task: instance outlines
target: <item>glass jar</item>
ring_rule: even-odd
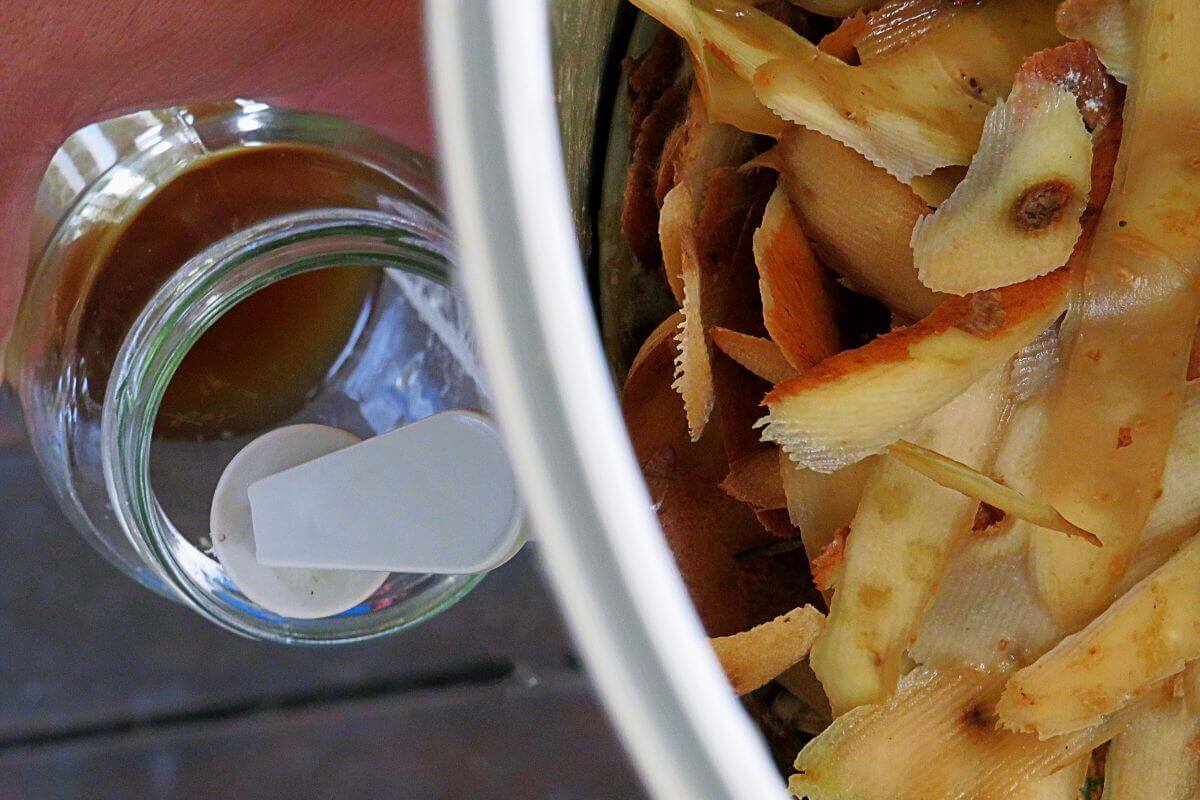
[[[369,600],[337,616],[319,619],[284,619],[244,597],[209,551],[207,520],[212,491],[227,462],[255,435],[281,424],[317,421],[369,437],[447,408],[487,408],[463,303],[451,287],[452,259],[447,226],[439,210],[436,183],[426,160],[362,127],[334,118],[240,102],[141,113],[76,133],[55,159],[39,197],[33,263],[7,353],[7,377],[15,385],[35,453],[60,506],[85,538],[110,561],[142,584],[245,636],[282,643],[333,644],[373,638],[422,622],[462,598],[483,575],[390,575]],[[171,380],[194,347],[225,314],[241,315],[241,330],[204,358],[250,364],[237,384],[243,403],[228,406],[229,381]],[[281,295],[282,285],[296,280],[308,287]]]

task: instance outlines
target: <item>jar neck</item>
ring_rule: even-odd
[[[288,641],[275,624],[251,614],[235,616],[201,587],[214,582],[216,563],[184,542],[156,499],[150,480],[150,456],[155,418],[171,378],[191,347],[221,316],[247,297],[273,284],[302,273],[332,267],[368,267],[413,273],[444,283],[450,280],[453,259],[448,228],[440,216],[416,203],[388,214],[358,209],[324,208],[281,216],[237,232],[192,257],[157,290],[134,323],[117,354],[102,408],[100,444],[104,478],[113,511],[138,554],[178,596],[214,622],[258,639]],[[364,629],[353,638],[368,638],[387,631]]]

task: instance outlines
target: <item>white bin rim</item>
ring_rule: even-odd
[[[426,8],[442,167],[460,252],[460,275],[473,310],[478,341],[510,452],[559,603],[613,721],[648,787],[659,800],[782,800],[788,795],[759,735],[724,681],[666,546],[630,446],[602,350],[572,218],[562,161],[552,72],[549,9],[546,0],[428,0]]]

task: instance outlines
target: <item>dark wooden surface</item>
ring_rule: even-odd
[[[133,583],[93,552],[58,513],[11,418],[0,405],[0,766],[0,800],[208,798],[253,799],[350,798],[564,800],[571,798],[639,798],[642,792],[576,660],[531,552],[526,552],[487,579],[471,596],[428,625],[379,642],[326,651],[257,644],[229,634]]]

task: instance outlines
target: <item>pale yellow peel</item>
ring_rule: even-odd
[[[950,197],[966,175],[967,167],[961,166],[942,167],[927,176],[917,176],[913,178],[909,185],[913,192],[931,209],[936,209]]]
[[[1200,528],[1200,474],[1194,466],[1200,462],[1200,383],[1194,383],[1186,388],[1184,405],[1169,448],[1162,483],[1162,496],[1157,500],[1132,556],[1132,562],[1112,595],[1115,599],[1162,565]],[[1053,600],[1059,593],[1072,591],[1071,583],[1061,584],[1053,582],[1061,577],[1070,580],[1070,576],[1038,572],[1038,591],[1045,592],[1050,607],[1062,607]],[[1034,566],[1043,564],[1040,560]]]
[[[685,254],[696,263],[700,262],[696,252],[697,220],[710,174],[723,167],[738,166],[753,154],[752,137],[728,125],[712,122],[700,98],[693,89],[688,105],[687,115],[679,127],[680,142],[673,170],[674,184],[664,197],[659,213],[659,240],[666,279],[678,305],[684,303],[683,264]]]
[[[1162,470],[1183,397],[1183,382],[1200,303],[1200,171],[1192,163],[1200,149],[1200,96],[1191,77],[1200,72],[1200,5],[1190,0],[1147,0],[1139,3],[1139,58],[1126,103],[1125,124],[1111,193],[1099,217],[1095,238],[1086,259],[1086,277],[1063,325],[1064,350],[1069,355],[1054,403],[1044,466],[1046,499],[1072,522],[1098,535],[1105,545],[1100,551],[1077,542],[1039,540],[1033,552],[1034,570],[1048,589],[1043,594],[1069,629],[1078,629],[1107,605],[1128,563],[1161,485]]]
[[[1196,740],[1200,732],[1200,719],[1182,698],[1172,697],[1169,690],[1160,702],[1148,704],[1132,716],[1129,724],[1111,743],[1106,757],[1103,800],[1148,800],[1152,798],[1175,798],[1190,800],[1200,787],[1200,770],[1197,763]]]
[[[697,0],[693,5],[695,28],[704,42],[705,50],[753,85],[761,102],[785,120],[796,122],[840,140],[904,181],[950,164],[967,164],[977,142],[988,103],[984,97],[993,74],[1000,76],[1002,97],[1021,57],[1058,41],[1046,0],[995,0],[984,13],[946,7],[953,17],[934,35],[925,36],[889,56],[884,66],[873,60],[856,68],[819,49],[767,15],[734,0]],[[958,38],[987,40],[989,47],[956,50],[952,43]]]
[[[1033,526],[1014,519],[1010,524],[1001,523],[999,532],[970,536],[951,557],[936,596],[924,616],[918,634],[908,654],[921,665],[938,667],[999,669],[1019,666],[1031,662],[1062,638],[1062,632],[1039,601],[1025,568],[1026,545]]]
[[[989,112],[981,141],[965,178],[936,212],[919,220],[914,229],[911,242],[920,281],[935,291],[959,295],[1008,285],[1042,275],[1067,263],[1081,232],[1080,218],[1086,205],[1091,183],[1092,143],[1073,94],[1046,79],[1031,75],[1017,82],[1007,102],[1001,101]]]
[[[678,349],[674,387],[683,398],[689,430],[693,441],[698,439],[706,426],[715,402],[715,393],[706,327],[720,320],[720,311],[709,302],[721,293],[720,279],[702,258],[704,203],[709,202],[717,175],[744,162],[752,153],[752,137],[728,125],[713,122],[694,92],[683,127],[683,136],[675,176],[677,184],[666,194],[660,216],[660,240],[666,278],[683,312],[683,322],[677,337]]]
[[[781,184],[792,203],[800,224],[824,262],[861,292],[872,296],[909,319],[920,319],[934,310],[940,298],[919,281],[909,243],[914,224],[929,210],[925,202],[908,187],[849,148],[824,135],[798,127],[783,136],[776,151]]]
[[[1015,787],[1010,800],[1084,800],[1082,793],[1090,760],[1090,755],[1078,759],[1069,765],[1060,768],[1046,776],[1030,779],[1023,784]]]
[[[1186,704],[1187,712],[1200,721],[1200,659],[1191,661],[1187,664],[1180,678],[1182,696]]]
[[[689,188],[686,183],[680,183],[670,190],[664,199],[659,218],[659,237],[665,274],[670,288],[678,304],[684,303],[683,268],[684,250],[687,239],[693,235],[691,229],[694,224],[694,202]]]
[[[810,662],[826,690],[836,715],[867,703],[880,702],[892,692],[901,673],[903,655],[919,631],[924,613],[937,592],[948,558],[971,527],[979,503],[942,487],[886,456],[866,483],[847,541],[843,566],[833,597],[825,631],[814,646]],[[989,466],[1005,401],[1002,388],[1003,370],[996,370],[928,419],[917,434],[928,446],[945,449],[964,461],[985,468]]]
[[[1072,537],[1078,537],[1097,547],[1103,546],[1098,537],[1072,524],[1050,506],[999,482],[982,473],[956,460],[914,443],[901,440],[888,447],[888,453],[902,463],[942,486],[979,500],[1011,515],[1043,528],[1060,532]]]
[[[635,0],[638,6],[670,27],[687,42],[696,66],[697,79],[713,120],[732,124],[744,130],[778,136],[786,129],[786,119],[838,138],[904,181],[950,164],[967,164],[976,145],[990,97],[1003,95],[1021,57],[1057,43],[1049,0],[993,0],[977,9],[947,2],[933,12],[948,17],[948,22],[888,56],[885,68],[878,68],[877,59],[855,68],[824,52],[751,4],[730,0]]]
[[[765,63],[755,71],[754,84],[759,99],[780,117],[841,141],[903,182],[948,165],[968,163],[978,141],[988,108],[946,72],[935,54],[915,49],[903,64],[891,64],[887,70],[851,66],[814,48],[808,59],[780,58]]]
[[[1058,42],[1052,23],[1052,5],[1043,1],[1001,0],[984,4],[921,3],[915,14],[947,15],[949,19],[931,31],[878,58],[865,57],[861,66],[850,66],[832,55],[815,51],[800,57],[785,51],[769,62],[762,50],[752,76],[760,100],[782,117],[842,141],[904,182],[949,165],[966,165],[975,150],[991,97],[1006,95],[1011,77],[1023,56]],[[723,37],[720,46],[727,51],[737,50],[739,44]],[[702,15],[700,24],[710,38],[717,35]]]
[[[799,798],[825,800],[1012,800],[1029,780],[1043,778],[1086,757],[1092,748],[1106,741],[1126,723],[1125,715],[1118,715],[1096,727],[1050,741],[997,728],[991,708],[1005,674],[963,670],[942,672],[919,667],[905,677],[895,694],[876,705],[862,706],[839,718],[800,752],[794,765],[798,772],[789,779],[789,788]]]
[[[640,9],[671,29],[686,43],[691,54],[698,85],[711,121],[730,125],[747,132],[773,136],[781,135],[787,124],[761,104],[755,95],[750,83],[709,50],[700,29],[691,0],[630,0]]]
[[[1112,76],[1126,84],[1130,83],[1135,55],[1130,26],[1128,0],[1062,0],[1057,12],[1057,25],[1062,34],[1070,38],[1089,41]]]
[[[1200,538],[1192,538],[1174,557],[1128,592],[1080,632],[1068,637],[1034,664],[1019,671],[1009,682],[997,709],[1005,726],[1015,730],[1035,731],[1044,738],[1075,731],[1096,723],[1100,718],[1123,707],[1155,683],[1182,670],[1186,661],[1200,656]]]
[[[1061,639],[1063,633],[1038,598],[1026,566],[1028,541],[1031,537],[1056,535],[1009,515],[984,530],[976,530],[953,556],[933,602],[923,618],[922,629],[908,653],[920,664],[939,667],[1007,668],[1031,663]],[[1036,465],[1041,452],[1045,426],[1045,396],[1031,396],[1011,411],[992,470],[1008,485],[1026,494],[1035,494],[1037,487]]]
[[[764,422],[763,439],[780,444],[797,463],[826,473],[880,452],[907,435],[927,417],[1042,334],[1059,317],[1065,305],[1070,273],[1060,270],[1036,280],[966,298],[950,298],[925,320],[878,338],[859,349],[838,354],[791,381],[776,386],[766,398],[769,413]]]
[[[837,17],[847,17],[863,10],[869,10],[885,4],[886,0],[790,0],[793,4],[810,12],[826,16]]]
[[[821,630],[824,617],[816,608],[806,605],[741,633],[712,639],[711,644],[735,692],[740,695],[759,688],[805,658],[814,640]]]
[[[849,526],[859,505],[864,487],[880,459],[870,458],[830,474],[816,472],[797,465],[783,452],[779,450],[779,469],[790,519],[793,525],[799,528],[810,561],[818,556],[831,541],[836,531]]]
[[[867,64],[887,58],[909,47],[936,32],[969,8],[966,4],[956,4],[942,0],[892,0],[873,13],[867,15],[860,31],[852,43],[860,61]]]
[[[855,41],[856,50],[864,64],[888,59],[912,47],[920,47],[936,52],[947,72],[961,77],[971,91],[990,104],[1008,94],[1017,68],[1029,54],[1062,42],[1053,20],[1056,0],[988,0],[984,2],[959,2],[955,0],[893,0],[868,17],[866,29]]]

